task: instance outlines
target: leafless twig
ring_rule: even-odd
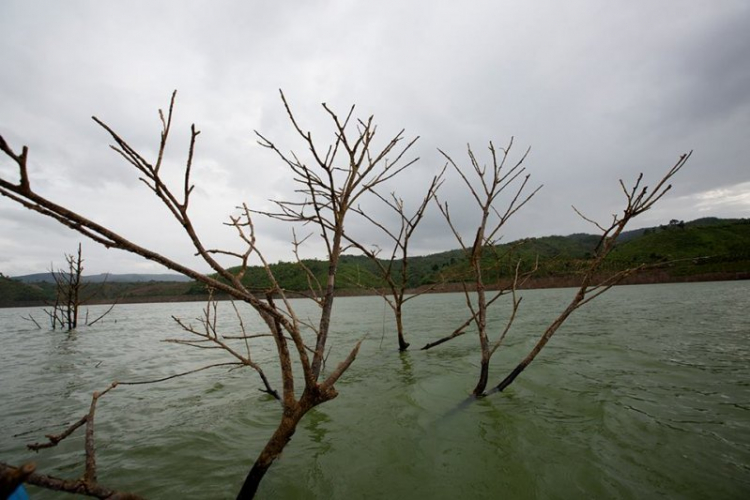
[[[615,215],[610,226],[605,228],[599,226],[603,231],[597,247],[596,254],[584,273],[580,287],[571,301],[561,313],[545,330],[535,345],[527,355],[493,390],[502,391],[510,385],[518,376],[535,358],[559,328],[573,312],[608,290],[626,277],[640,270],[643,266],[639,266],[621,271],[599,283],[594,282],[595,277],[603,262],[615,247],[617,240],[631,220],[654,206],[671,188],[670,180],[685,164],[693,152],[689,152],[680,156],[676,163],[670,168],[652,190],[642,184],[643,174],[639,175],[632,188],[628,189],[620,179],[620,185],[626,198],[626,205],[621,215]],[[576,210],[586,221],[593,221]]]

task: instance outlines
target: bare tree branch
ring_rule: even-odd
[[[94,433],[94,423],[97,401],[111,390],[117,387],[118,383],[114,382],[101,392],[94,392],[88,413],[61,433],[57,435],[47,435],[48,442],[29,444],[28,448],[35,451],[46,448],[53,447],[68,437],[76,430],[85,425],[85,439],[84,443],[85,459],[84,475],[80,478],[75,480],[65,480],[46,475],[34,473],[35,464],[27,464],[19,468],[0,462],[0,484],[4,493],[7,489],[6,484],[15,485],[10,491],[11,492],[23,481],[43,488],[101,498],[112,499],[138,499],[142,497],[129,493],[116,491],[100,485],[97,480],[96,453]]]
[[[497,150],[491,141],[488,148],[492,162],[489,166],[481,166],[470,146],[467,147],[472,173],[471,179],[446,152],[440,151],[463,182],[477,205],[479,214],[472,245],[468,246],[451,218],[447,203],[438,205],[448,225],[461,247],[468,262],[471,275],[471,292],[466,281],[462,282],[470,317],[450,334],[438,340],[427,344],[422,349],[429,349],[464,334],[472,323],[477,333],[480,347],[480,373],[478,382],[473,391],[475,397],[483,397],[488,379],[490,359],[502,342],[513,323],[520,300],[516,298],[515,290],[518,285],[519,269],[517,264],[514,279],[510,288],[513,298],[513,311],[505,328],[496,342],[491,346],[487,329],[487,308],[507,293],[508,289],[502,287],[496,295],[488,300],[486,291],[487,287],[483,257],[486,249],[492,249],[496,243],[498,234],[510,218],[533,198],[540,188],[538,187],[529,194],[525,194],[529,179],[528,175],[521,177],[525,169],[523,164],[529,152],[528,148],[520,159],[506,169],[506,165],[513,143],[512,137],[507,147]],[[516,185],[502,214],[495,206],[503,192]]]
[[[353,210],[358,214],[380,230],[393,241],[389,257],[382,261],[379,257],[380,249],[370,249],[344,232],[344,237],[354,247],[358,249],[374,263],[379,271],[379,277],[385,281],[391,295],[384,290],[372,288],[375,292],[383,298],[393,311],[395,317],[399,350],[404,351],[411,345],[406,341],[403,323],[403,305],[409,299],[422,294],[428,290],[417,291],[407,299],[405,294],[409,284],[409,243],[418,225],[423,218],[428,205],[435,196],[437,191],[442,184],[445,168],[443,168],[440,173],[433,178],[426,193],[412,215],[407,215],[404,206],[404,202],[392,192],[390,200],[373,189],[369,190],[398,216],[399,224],[398,230],[391,230],[370,216],[359,207]],[[399,265],[399,272],[394,276],[394,266],[397,261]]]
[[[344,230],[347,214],[361,196],[395,176],[414,162],[403,160],[416,139],[406,142],[401,130],[381,147],[375,147],[376,126],[372,117],[364,120],[355,119],[353,106],[342,120],[329,106],[322,105],[334,127],[333,141],[328,145],[320,145],[300,125],[283,93],[281,99],[292,126],[308,148],[313,161],[308,165],[296,153],[286,154],[258,132],[259,143],[274,152],[290,170],[302,200],[275,201],[275,212],[257,212],[242,204],[239,215],[230,217],[229,225],[235,228],[244,249],[214,249],[206,246],[194,225],[189,208],[193,186],[191,177],[197,157],[197,138],[200,133],[193,124],[190,128],[190,140],[180,182],[172,187],[162,175],[167,159],[167,147],[173,126],[176,93],[172,93],[167,113],[159,110],[160,132],[158,150],[153,161],[137,151],[117,132],[97,117],[92,118],[113,140],[112,149],[137,171],[137,176],[160,201],[190,241],[197,255],[215,274],[199,272],[158,252],[141,246],[93,220],[57,204],[32,190],[28,170],[28,147],[17,155],[0,136],[0,149],[17,167],[20,180],[10,181],[0,176],[0,194],[14,202],[53,219],[107,247],[125,250],[180,273],[253,308],[263,321],[274,341],[283,383],[282,395],[283,417],[278,429],[261,452],[249,474],[241,494],[250,497],[265,473],[291,437],[300,419],[310,409],[335,397],[333,384],[354,359],[359,349],[354,349],[325,382],[319,379],[329,350],[327,345],[339,259],[346,244]],[[314,347],[305,345],[303,333],[309,333],[310,321],[301,321],[256,244],[251,214],[260,213],[285,221],[315,224],[329,253],[326,280],[318,282],[310,270],[306,270],[312,296],[320,305],[320,315],[312,330],[315,336]],[[238,349],[218,332],[214,309],[206,308],[201,330],[179,323],[194,339],[173,339],[177,343],[199,348],[215,346],[229,353],[237,362],[210,365],[164,378],[169,379],[216,366],[251,366],[259,373],[268,392],[272,392],[262,371],[250,356],[250,339],[240,319],[244,349]],[[271,284],[270,289],[259,290],[247,281],[246,271],[250,257],[259,258]],[[299,396],[294,393],[294,369],[302,370],[306,386]],[[238,271],[225,267],[216,260],[217,255],[239,260]],[[295,237],[295,251],[300,246]]]
[[[640,267],[624,270],[598,284],[593,284],[595,273],[600,269],[603,262],[614,248],[618,238],[632,219],[649,209],[672,187],[667,183],[685,164],[693,152],[682,155],[656,185],[649,195],[646,186],[640,188],[644,174],[640,174],[630,191],[626,188],[624,183],[620,180],[620,185],[626,197],[626,205],[621,215],[615,217],[610,227],[603,229],[595,258],[591,261],[582,278],[582,283],[577,292],[569,304],[547,328],[527,356],[495,387],[494,391],[502,391],[510,385],[517,377],[535,358],[559,328],[574,311],[596,298],[626,277],[639,269]],[[592,221],[582,216],[586,221]]]

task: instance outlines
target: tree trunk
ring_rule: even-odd
[[[480,368],[480,376],[477,384],[472,393],[477,398],[484,396],[485,390],[488,382],[489,364],[490,359],[489,355],[483,353],[482,356]]]
[[[528,366],[529,362],[522,362],[494,389],[498,392],[501,392],[511,384],[524,369]]]
[[[402,315],[401,303],[398,303],[395,310],[395,316],[398,336],[399,350],[402,352],[407,350],[411,343],[406,342],[404,337],[404,333]]]
[[[238,495],[237,500],[253,499],[260,483],[267,471],[291,439],[295,432],[298,424],[305,412],[298,409],[288,415],[284,415],[279,425],[271,438],[267,443],[248,474]]]
[[[481,246],[480,250],[475,253],[475,261],[474,265],[477,278],[476,277],[477,289],[477,319],[476,321],[478,332],[481,353],[480,372],[480,376],[477,384],[472,393],[477,398],[484,396],[486,387],[488,382],[488,374],[491,355],[486,329],[487,329],[487,318],[486,320],[487,304],[485,294],[485,288],[482,279],[482,273],[480,260],[481,256]]]

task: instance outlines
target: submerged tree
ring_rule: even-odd
[[[373,190],[374,195],[397,215],[399,225],[397,230],[393,230],[371,216],[359,206],[355,211],[384,233],[393,245],[390,251],[390,255],[381,256],[381,249],[368,247],[355,238],[346,238],[352,245],[357,248],[375,264],[380,276],[386,284],[386,289],[375,288],[376,292],[382,297],[394,313],[399,351],[405,351],[411,343],[406,342],[403,321],[403,307],[406,302],[430,291],[435,286],[414,290],[412,294],[407,296],[406,292],[409,287],[409,244],[417,227],[424,217],[427,208],[443,181],[444,168],[437,176],[433,177],[425,195],[413,213],[408,216],[403,199],[392,193],[388,198]]]
[[[81,302],[81,297],[83,262],[81,251],[81,244],[79,243],[77,255],[67,254],[65,256],[68,267],[67,271],[57,270],[51,269],[51,273],[55,282],[56,288],[56,297],[53,309],[52,311],[46,311],[51,321],[52,329],[55,330],[58,326],[62,329],[70,331],[76,328],[78,323],[78,315]]]
[[[489,167],[481,166],[470,146],[468,152],[472,167],[468,176],[449,155],[441,151],[448,163],[459,176],[469,191],[479,210],[478,222],[472,241],[467,243],[452,219],[448,203],[438,203],[440,210],[469,263],[470,280],[463,283],[465,297],[471,316],[449,336],[427,345],[422,349],[428,349],[465,333],[472,323],[477,331],[481,355],[479,379],[472,393],[476,396],[483,395],[488,381],[490,360],[503,341],[515,317],[520,301],[514,293],[519,281],[518,265],[510,288],[501,287],[488,298],[483,259],[485,252],[494,252],[504,224],[538,192],[539,187],[529,193],[525,193],[530,176],[524,175],[525,169],[523,164],[528,154],[528,149],[515,164],[506,165],[513,143],[512,139],[509,145],[498,153],[493,144],[488,145],[492,162]],[[509,292],[513,292],[513,310],[507,325],[495,342],[491,343],[487,329],[487,308]],[[499,197],[506,192],[510,191],[510,200],[502,213],[497,207]],[[475,181],[470,180],[469,175],[473,175]]]
[[[114,382],[101,392],[94,392],[88,412],[59,434],[46,434],[47,441],[29,444],[26,448],[35,451],[56,446],[80,428],[84,426],[84,453],[85,457],[83,475],[76,479],[63,479],[44,474],[36,474],[36,464],[30,462],[18,467],[0,462],[0,498],[7,498],[24,482],[47,489],[89,496],[102,499],[140,500],[143,498],[133,493],[114,490],[99,483],[97,474],[96,451],[94,437],[96,405],[99,399],[111,390],[117,387],[118,383]]]
[[[471,394],[476,397],[484,397],[489,381],[490,359],[501,346],[516,319],[521,299],[516,293],[519,286],[537,270],[536,264],[530,271],[520,272],[521,260],[515,265],[508,286],[498,286],[488,299],[483,256],[488,252],[493,253],[495,262],[499,263],[501,259],[496,253],[501,230],[507,221],[537,193],[541,186],[530,192],[526,189],[530,177],[522,166],[530,150],[527,150],[516,163],[506,164],[513,144],[512,138],[509,145],[498,152],[491,142],[489,146],[491,162],[489,167],[481,165],[469,145],[468,154],[471,165],[468,176],[447,153],[442,153],[468,189],[479,210],[478,224],[471,244],[467,243],[453,220],[447,203],[438,205],[447,223],[469,262],[470,279],[462,283],[470,317],[449,335],[426,345],[422,349],[430,349],[466,333],[472,324],[478,336],[480,351],[480,371],[477,383]],[[621,187],[626,196],[626,205],[621,216],[615,215],[611,224],[606,228],[577,212],[584,219],[595,224],[602,234],[594,256],[581,272],[581,285],[571,302],[545,330],[531,351],[492,391],[501,391],[508,387],[541,351],[553,335],[575,310],[588,303],[643,266],[636,266],[597,280],[603,261],[614,249],[617,239],[630,221],[653,206],[672,187],[667,183],[682,167],[689,157],[689,153],[681,156],[677,162],[664,176],[651,191],[642,183],[643,175],[639,176],[634,186],[630,189],[620,180]],[[506,294],[511,296],[510,310],[506,323],[494,341],[490,341],[487,320],[487,309]],[[509,190],[509,200],[503,209],[498,208],[499,197]]]
[[[0,195],[61,223],[107,247],[128,251],[182,274],[255,310],[265,328],[261,333],[243,331],[236,337],[219,334],[216,325],[216,304],[209,302],[198,328],[180,320],[180,325],[190,338],[169,340],[187,346],[223,349],[233,361],[209,365],[173,377],[215,367],[252,367],[260,376],[264,391],[281,401],[281,413],[276,428],[250,468],[237,498],[252,498],[264,476],[292,438],[301,419],[314,407],[338,397],[335,384],[356,359],[362,340],[352,340],[338,366],[326,370],[326,360],[332,347],[329,342],[338,268],[343,251],[352,247],[365,248],[350,239],[346,229],[352,210],[368,217],[359,207],[360,199],[378,192],[378,188],[415,162],[403,159],[415,140],[405,141],[403,130],[376,146],[376,128],[372,117],[360,120],[354,118],[354,106],[342,117],[323,104],[323,109],[334,127],[331,143],[319,143],[299,123],[282,92],[281,99],[289,122],[307,149],[306,156],[289,153],[258,132],[259,144],[275,153],[290,170],[300,199],[276,200],[273,210],[257,211],[243,203],[229,221],[243,245],[241,251],[207,248],[192,221],[190,203],[194,188],[191,177],[198,131],[193,124],[180,185],[169,184],[162,175],[166,147],[172,126],[175,97],[173,93],[168,112],[160,111],[161,135],[155,158],[148,160],[105,123],[94,117],[114,141],[113,149],[138,171],[141,179],[183,229],[198,256],[214,273],[206,274],[134,242],[80,214],[54,203],[32,189],[28,169],[28,147],[16,153],[0,135],[0,150],[17,165],[19,177],[17,183],[0,177]],[[448,338],[455,338],[474,324],[478,332],[482,357],[480,376],[474,395],[486,394],[490,359],[512,326],[520,301],[514,292],[528,275],[515,266],[510,285],[488,296],[482,257],[495,251],[501,228],[537,191],[525,194],[528,176],[523,176],[525,155],[513,165],[506,166],[510,146],[497,152],[491,144],[492,169],[482,167],[469,149],[473,173],[465,174],[447,154],[445,158],[465,183],[480,209],[479,224],[472,241],[464,240],[445,203],[438,205],[470,262],[472,282],[464,288],[472,316]],[[299,256],[299,247],[308,237],[292,242],[298,262],[310,285],[306,295],[319,306],[319,317],[300,318],[257,243],[253,216],[260,215],[314,228],[311,236],[319,237],[326,252],[327,273],[321,281]],[[593,277],[629,220],[651,207],[669,188],[665,183],[685,163],[686,154],[649,195],[639,182],[628,194],[628,207],[603,234],[600,247],[573,302],[542,335],[534,349],[496,389],[505,389],[533,359],[572,312],[610,287],[626,272],[598,282]],[[392,282],[393,304],[403,304],[408,242],[441,181],[436,177],[414,216],[409,217],[398,197],[380,197],[401,217],[400,230],[391,231],[374,219],[370,219],[395,241],[391,258],[382,268],[392,277],[399,256],[403,260],[401,280]],[[262,368],[249,355],[253,340],[270,338],[274,343],[282,391],[273,390]],[[491,343],[487,326],[487,307],[505,295],[512,296],[512,315],[498,338]],[[49,481],[46,487],[92,495],[97,489],[103,499],[118,492],[105,493],[88,464],[83,477],[67,489]],[[26,468],[0,464],[0,481],[8,476],[15,485],[21,477],[41,479]],[[244,280],[251,260],[260,262],[267,277],[267,285],[247,284]],[[503,192],[511,193],[506,209],[498,209],[496,203]],[[217,261],[220,255],[240,265],[231,268]],[[92,422],[96,400],[104,393],[94,395],[87,424]],[[400,334],[400,347],[408,345]],[[476,175],[477,182],[470,182],[469,175]],[[133,381],[130,385],[156,381]],[[106,392],[119,384],[113,381]]]
[[[84,293],[87,287],[83,280],[83,270],[82,247],[79,242],[77,254],[65,254],[67,270],[57,270],[51,269],[51,274],[55,282],[56,288],[55,302],[52,310],[44,310],[50,319],[52,330],[59,328],[70,332],[78,327],[80,317],[79,313],[81,307],[90,301],[95,292]],[[102,314],[89,322],[88,311],[84,319],[85,326],[90,326],[98,322],[111,312],[115,305],[116,301]]]
[[[50,268],[50,272],[55,284],[55,299],[51,310],[43,309],[48,318],[52,330],[64,330],[69,332],[79,327],[80,313],[80,308],[89,302],[98,291],[90,290],[86,294],[87,284],[83,280],[83,269],[82,247],[79,242],[77,254],[64,254],[67,265],[67,270]],[[109,308],[93,320],[89,320],[88,309],[83,319],[85,326],[91,326],[98,322],[110,313],[118,302],[114,301]],[[38,328],[42,327],[31,314],[22,318],[35,324]]]
[[[277,153],[290,169],[303,200],[276,201],[278,212],[264,212],[275,219],[316,225],[326,250],[328,270],[325,282],[321,284],[309,270],[310,296],[320,307],[320,317],[314,322],[297,316],[284,290],[280,287],[256,242],[251,208],[243,204],[230,220],[245,248],[240,252],[206,247],[193,224],[189,209],[193,187],[191,174],[198,131],[193,124],[180,186],[169,185],[162,176],[165,150],[172,125],[175,92],[167,113],[159,112],[162,124],[159,147],[155,158],[150,162],[117,133],[98,118],[92,118],[106,130],[114,141],[113,149],[141,174],[141,179],[169,211],[188,236],[198,255],[216,275],[202,273],[153,250],[140,246],[112,230],[49,200],[32,189],[28,169],[28,148],[24,146],[18,155],[0,136],[0,149],[17,165],[20,179],[17,183],[0,178],[0,194],[30,209],[50,217],[107,247],[121,249],[141,256],[198,281],[253,308],[264,322],[268,333],[261,334],[274,340],[282,381],[281,402],[282,406],[279,424],[250,469],[238,497],[249,498],[254,495],[263,476],[292,437],[301,418],[313,408],[338,396],[334,385],[355,359],[361,343],[355,342],[348,354],[334,369],[326,372],[323,366],[327,355],[337,271],[340,257],[345,246],[345,223],[350,210],[364,194],[393,177],[414,162],[401,160],[414,141],[404,143],[403,130],[385,141],[382,147],[375,147],[376,128],[373,117],[362,120],[353,119],[354,107],[342,118],[324,104],[323,108],[333,124],[333,139],[330,145],[314,142],[311,133],[301,128],[282,92],[281,98],[290,122],[307,147],[312,158],[309,164],[294,154],[286,155],[270,140],[259,134],[261,145]],[[260,260],[272,284],[265,294],[255,294],[242,281],[251,258]],[[231,256],[239,260],[239,267],[232,270],[216,261],[215,255]]]
[[[643,177],[642,172],[632,187],[628,188],[622,180],[618,181],[625,196],[625,207],[620,215],[614,214],[609,225],[602,225],[587,217],[573,207],[582,218],[596,226],[601,232],[601,237],[596,247],[595,254],[582,273],[580,286],[570,303],[545,330],[529,353],[523,359],[493,390],[504,391],[536,357],[560,327],[574,311],[590,302],[630,275],[645,267],[643,264],[623,270],[608,276],[597,276],[604,261],[614,248],[620,235],[634,218],[653,207],[672,187],[669,181],[685,164],[693,151],[680,156],[676,163],[668,170],[652,189],[642,183]]]

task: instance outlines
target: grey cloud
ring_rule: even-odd
[[[235,237],[220,226],[234,206],[246,200],[252,207],[268,207],[267,200],[294,196],[288,172],[274,155],[256,144],[253,130],[258,130],[285,149],[305,155],[305,145],[291,128],[277,92],[282,87],[302,125],[323,141],[332,138],[331,124],[319,104],[324,101],[343,114],[354,103],[360,116],[374,114],[383,138],[405,127],[407,136],[421,136],[413,152],[421,162],[390,186],[408,201],[420,196],[430,179],[444,164],[438,146],[464,164],[466,142],[484,159],[488,140],[499,146],[516,136],[516,153],[532,145],[527,163],[533,184],[546,186],[508,227],[506,239],[593,230],[570,210],[571,203],[602,221],[620,207],[618,179],[631,180],[642,170],[653,180],[689,148],[696,152],[676,182],[674,197],[680,199],[648,214],[643,223],[672,218],[691,219],[690,205],[702,192],[748,183],[750,85],[748,20],[750,8],[741,2],[692,4],[676,1],[603,5],[594,1],[513,3],[385,2],[171,2],[124,4],[9,0],[0,4],[0,43],[7,69],[0,78],[0,132],[15,146],[30,145],[33,179],[45,194],[122,225],[123,230],[184,259],[191,253],[172,225],[153,232],[117,214],[135,198],[149,199],[134,170],[107,147],[110,138],[89,119],[94,113],[151,158],[156,152],[160,127],[156,109],[167,106],[171,90],[179,89],[174,126],[166,167],[171,180],[179,183],[193,121],[202,132],[196,153],[196,217],[215,245],[237,245]],[[0,234],[14,234],[14,244],[38,247],[50,225],[33,214],[0,213]],[[444,223],[433,209],[413,247],[426,252],[456,246]],[[290,228],[259,221],[258,231],[268,254],[289,258]],[[446,181],[441,196],[452,203],[457,220],[469,231],[473,214],[465,191],[453,176]],[[119,266],[135,266],[138,261],[112,252],[95,255]],[[742,204],[722,204],[708,210],[741,217]],[[0,171],[13,173],[13,167],[3,158]],[[389,217],[376,203],[372,213]],[[61,255],[61,248],[50,248],[49,257]],[[75,196],[75,182],[86,195]],[[76,236],[58,243],[67,248]],[[149,214],[136,210],[141,220]]]

